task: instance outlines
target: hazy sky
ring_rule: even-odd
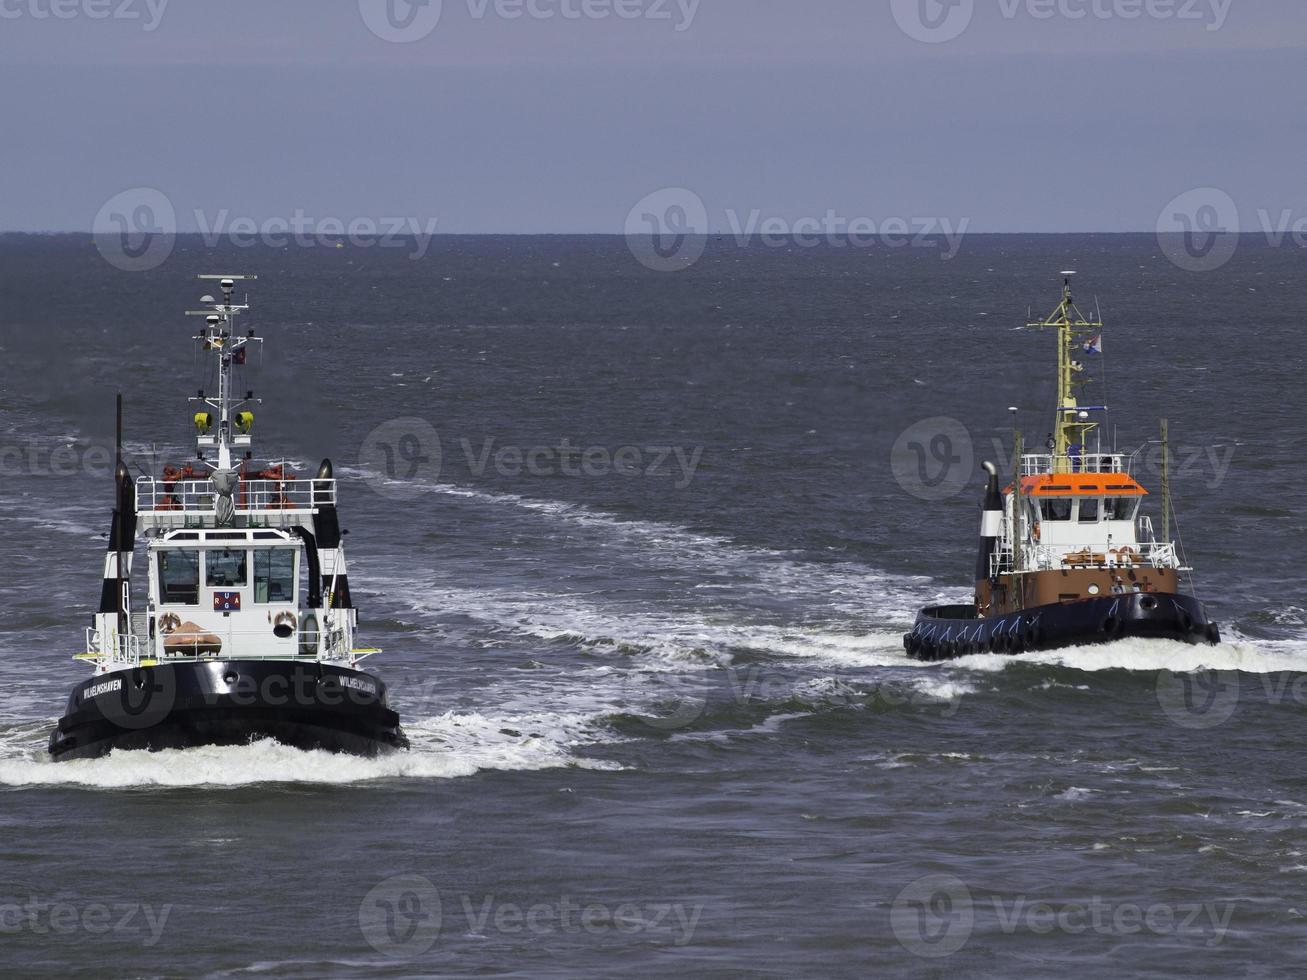
[[[966,222],[975,231],[1152,231],[1174,198],[1195,188],[1217,188],[1232,199],[1247,232],[1268,216],[1307,221],[1307,2],[1296,0],[560,0],[272,0],[0,0],[0,230],[89,230],[107,202],[122,191],[148,187],[167,197],[181,232],[245,221],[402,218],[442,232],[621,232],[636,202],[660,188],[688,188],[702,201],[714,230],[772,217]]]

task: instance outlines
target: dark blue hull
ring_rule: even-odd
[[[396,713],[388,707],[385,684],[368,673],[311,661],[213,661],[168,663],[97,675],[74,688],[65,714],[51,734],[49,751],[55,760],[96,758],[116,749],[152,751],[212,745],[237,745],[270,738],[296,748],[375,756],[409,747]]]
[[[1013,654],[1116,641],[1127,637],[1166,638],[1194,644],[1219,644],[1220,629],[1209,620],[1202,603],[1193,597],[1167,593],[1130,593],[1047,605],[980,620],[973,606],[930,607],[921,611],[912,631],[904,637],[904,646],[910,658],[926,661],[943,661],[980,653]]]

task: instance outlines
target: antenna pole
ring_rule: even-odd
[[[1013,501],[1013,583],[1017,590],[1014,606],[1018,609],[1024,608],[1024,580],[1020,577],[1023,568],[1024,546],[1024,520],[1022,487],[1021,483],[1023,447],[1022,435],[1019,429],[1014,431],[1014,447],[1015,455]]]
[[[1163,542],[1170,542],[1171,538],[1170,528],[1171,520],[1170,476],[1169,459],[1169,420],[1161,419],[1162,471],[1163,521]]]

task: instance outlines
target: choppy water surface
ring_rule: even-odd
[[[109,268],[86,239],[2,238],[0,402],[6,429],[0,499],[0,863],[0,962],[14,975],[165,976],[651,975],[662,976],[1048,975],[1056,971],[1264,975],[1302,968],[1307,909],[1307,785],[1297,751],[1307,716],[1303,394],[1301,254],[1248,245],[1218,274],[1183,274],[1146,237],[972,238],[951,263],[923,250],[743,249],[718,241],[691,271],[663,276],[641,269],[619,239],[443,239],[420,262],[380,251],[207,249],[185,238],[162,269],[132,275]],[[181,312],[198,298],[193,272],[257,272],[256,323],[269,348],[248,379],[262,396],[257,444],[308,464],[336,459],[357,603],[414,749],[373,762],[260,745],[50,764],[43,742],[81,668],[71,661],[96,600],[108,513],[113,391],[125,391],[129,447],[140,461],[181,459],[197,374]],[[1005,453],[1011,404],[1040,441],[1052,395],[1050,340],[1010,329],[1053,306],[1064,267],[1109,320],[1107,390],[1124,448],[1148,441],[1165,412],[1179,456],[1174,495],[1195,580],[1230,640],[1216,650],[1143,642],[926,667],[904,659],[900,635],[922,602],[968,596],[982,460]],[[969,430],[942,494],[892,462],[894,444],[938,433],[942,417]]]

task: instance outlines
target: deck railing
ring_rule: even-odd
[[[233,497],[236,514],[273,518],[280,514],[297,515],[312,514],[322,507],[336,504],[336,481],[332,479],[289,479],[285,480],[255,479],[241,481]],[[216,492],[211,480],[187,480],[167,481],[150,477],[139,477],[136,483],[137,514],[165,522],[175,519],[180,525],[190,518],[202,518],[216,515]]]
[[[1028,454],[1022,457],[1022,476],[1033,476],[1054,473],[1056,464],[1057,471],[1067,473],[1117,473],[1128,474],[1130,470],[1131,457],[1123,454],[1089,452],[1078,455]]]
[[[213,635],[223,642],[219,652],[191,652],[166,647],[167,634],[148,635],[115,633],[106,637],[93,627],[86,630],[86,647],[87,655],[106,664],[110,670],[141,666],[142,661],[169,662],[190,662],[210,660],[251,660],[348,661],[353,659],[353,630],[347,621],[338,623],[329,621],[313,631],[299,631],[291,638],[287,638],[280,651],[258,652],[255,644],[238,644],[241,639],[266,640],[270,634],[265,630],[204,630],[196,636]],[[304,653],[305,646],[314,652]]]
[[[1094,545],[1071,549],[1064,545],[1058,546],[1027,544],[1023,551],[1023,572],[1061,570],[1074,567],[1089,568],[1156,568],[1179,569],[1181,565],[1175,544],[1168,542],[1145,541],[1115,549]],[[990,555],[990,577],[1012,573],[1014,569],[1013,553],[1009,550],[998,550]]]

